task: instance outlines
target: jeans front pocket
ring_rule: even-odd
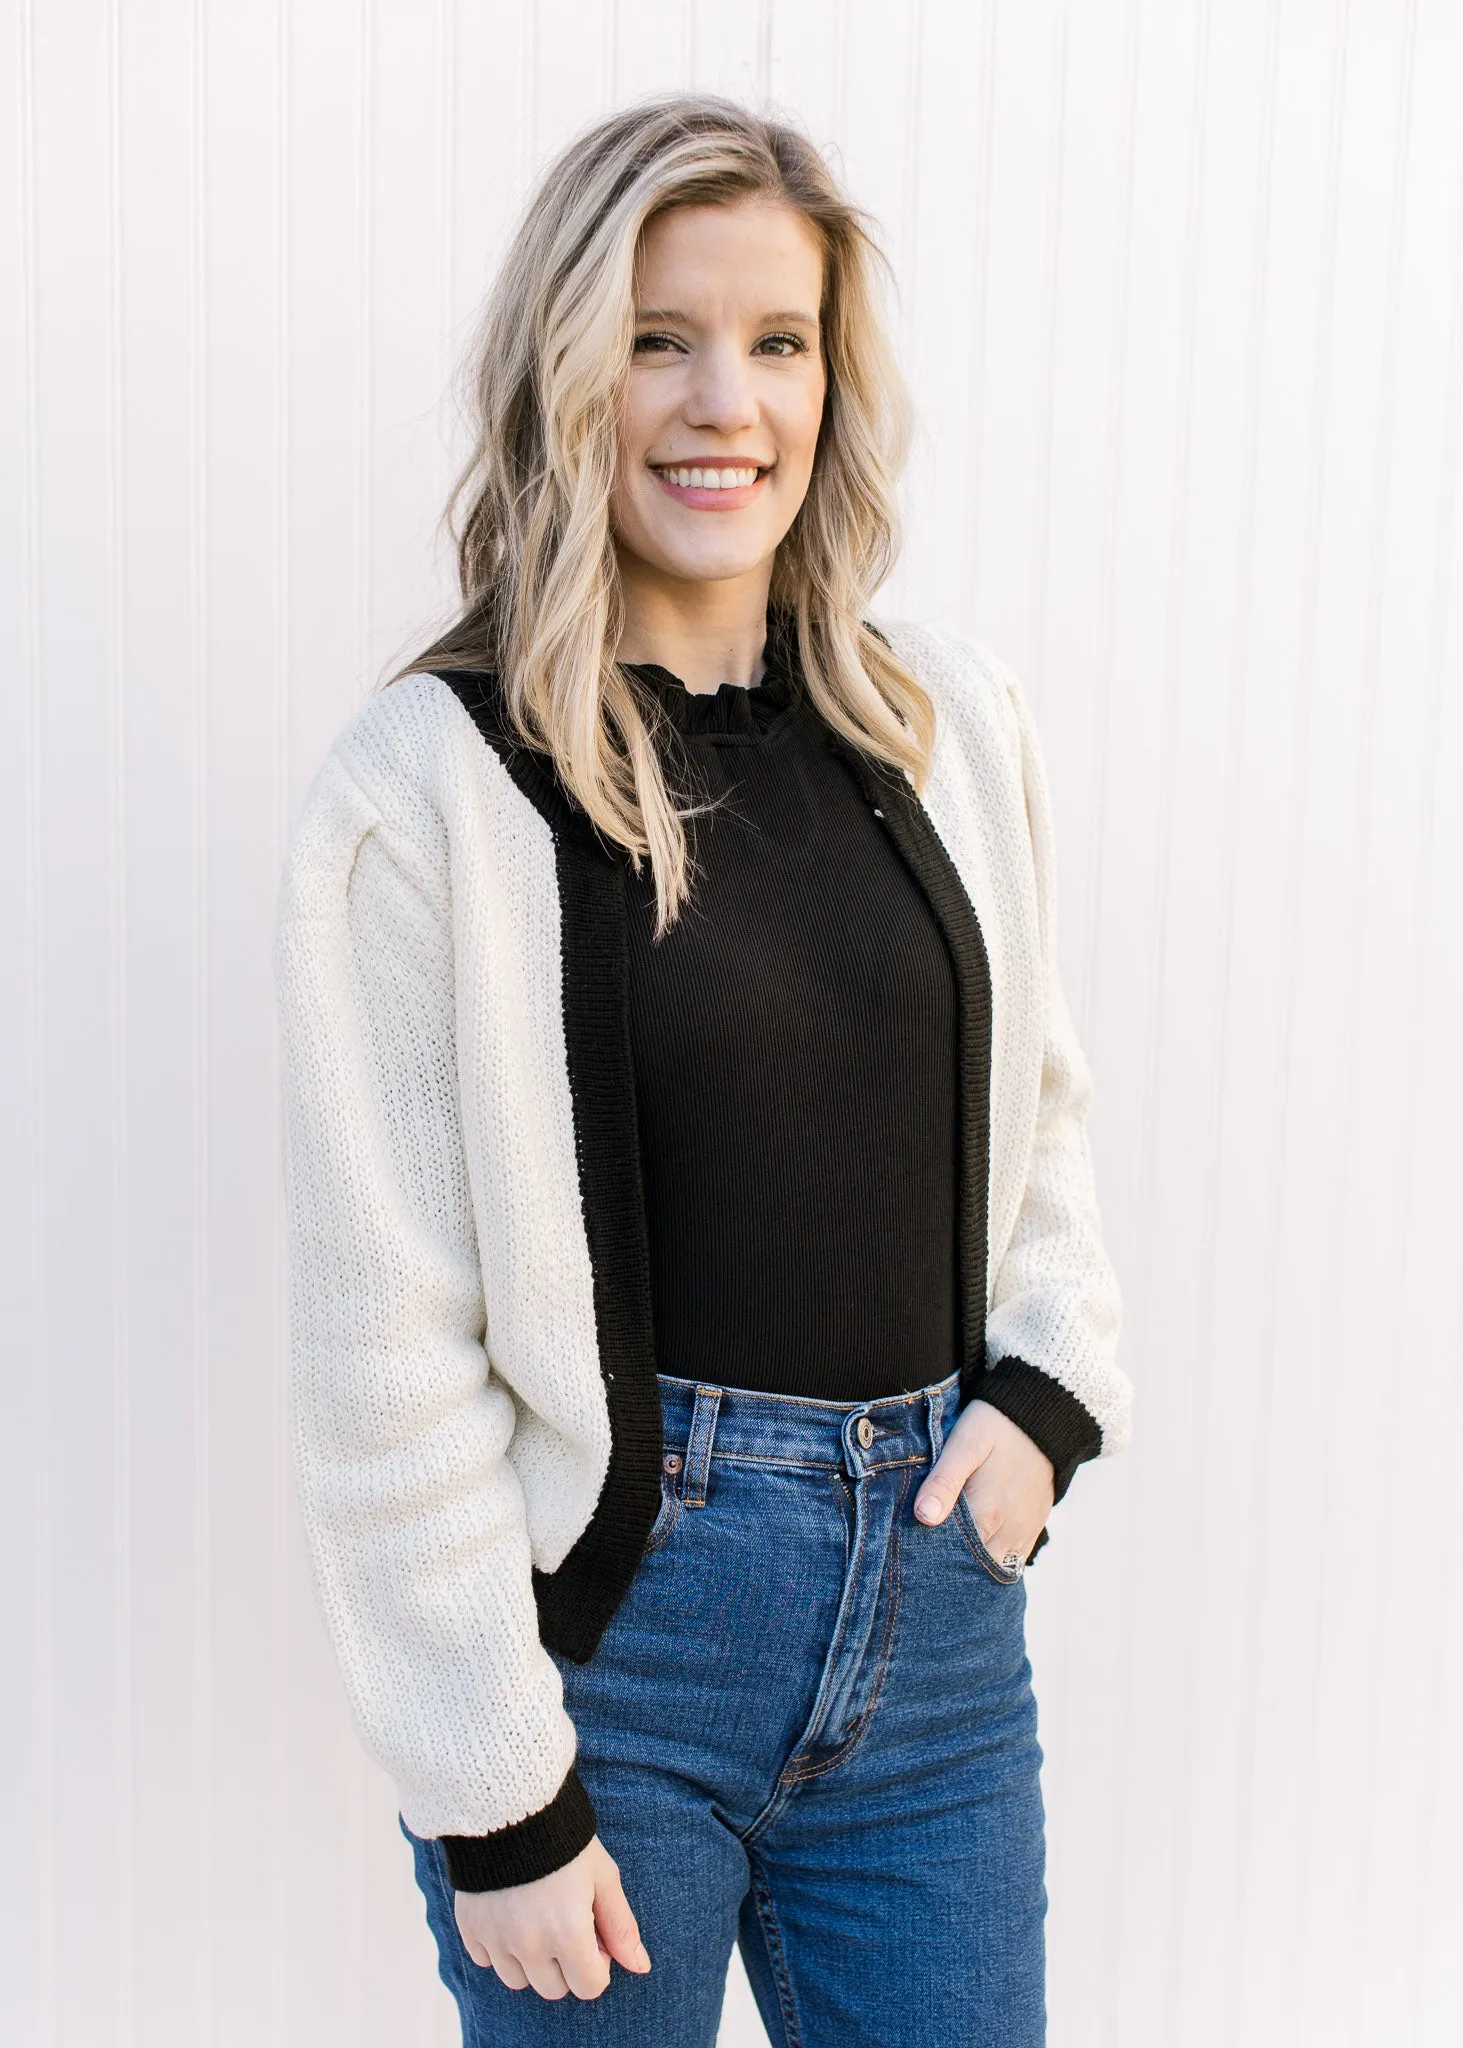
[[[661,1478],[661,1504],[642,1552],[642,1557],[648,1556],[663,1545],[679,1520],[682,1506],[677,1486],[677,1478],[681,1469],[681,1460],[676,1456],[673,1466],[663,1466]]]
[[[978,1562],[991,1578],[1003,1586],[1012,1586],[1020,1582],[1024,1572],[1024,1560],[1011,1569],[996,1559],[988,1548],[980,1534],[963,1491],[957,1495],[953,1516],[967,1545]]]

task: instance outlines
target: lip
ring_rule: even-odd
[[[682,486],[669,481],[655,465],[647,465],[656,482],[672,500],[688,509],[716,511],[732,511],[750,504],[765,484],[773,466],[757,464],[758,474],[753,484],[726,489]],[[748,458],[703,458],[678,462],[675,467],[726,470],[753,466]]]

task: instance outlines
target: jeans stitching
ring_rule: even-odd
[[[815,1765],[792,1773],[787,1779],[789,1790],[798,1784],[828,1773],[845,1762],[862,1741],[872,1723],[891,1660],[895,1628],[902,1587],[902,1551],[899,1519],[909,1482],[906,1476],[895,1510],[892,1529],[892,1554],[893,1578],[890,1602],[876,1671],[869,1700],[852,1733],[832,1756]]]
[[[720,1388],[698,1386],[689,1437],[681,1498],[683,1506],[693,1509],[705,1507],[721,1394]]]
[[[758,1467],[819,1472],[826,1471],[843,1472],[842,1459],[817,1459],[803,1460],[773,1457],[754,1453],[718,1449],[714,1454],[714,1462],[720,1464],[739,1464]],[[917,1452],[908,1457],[877,1462],[866,1462],[863,1469],[869,1471],[894,1470],[927,1462],[923,1452]]]
[[[784,1776],[783,1783],[788,1793],[810,1780],[827,1774],[839,1767],[856,1748],[865,1736],[869,1724],[867,1713],[855,1723],[853,1730],[835,1752],[818,1762],[806,1764],[789,1770]]]
[[[956,1525],[968,1549],[989,1576],[1000,1586],[1010,1588],[1021,1582],[1022,1573],[1006,1575],[997,1565],[981,1539],[967,1505],[962,1510],[962,1499],[957,1497],[954,1515]],[[969,1530],[966,1525],[967,1517],[970,1524]],[[971,1530],[976,1538],[973,1542]]]
[[[784,1458],[732,1451],[718,1450],[715,1454],[715,1463],[812,1472],[836,1471],[841,1469],[840,1463],[832,1460]]]
[[[861,1728],[866,1728],[872,1720],[891,1663],[897,1619],[902,1592],[902,1511],[909,1487],[909,1475],[905,1476],[894,1509],[892,1526],[891,1593],[880,1657],[869,1701],[861,1721]]]
[[[773,1979],[777,1990],[786,2048],[802,2048],[803,2040],[783,1943],[769,1884],[763,1867],[753,1858],[751,1864],[751,1882],[753,1897]]]
[[[799,1749],[815,1740],[828,1710],[821,1686],[808,1723],[794,1748],[793,1757],[784,1765],[769,1803],[741,1837],[744,1846],[749,1845],[770,1826],[785,1804],[788,1795],[804,1776],[820,1775],[822,1770],[800,1773],[793,1760]],[[835,1669],[848,1625],[848,1608],[842,1601],[838,1629],[825,1662],[825,1674]],[[846,1569],[850,1581],[862,1557],[867,1534],[867,1525],[860,1533],[856,1522],[856,1546],[851,1553]],[[850,1744],[863,1732],[861,1727],[835,1755],[833,1762],[841,1761]]]
[[[841,1651],[848,1624],[849,1606],[841,1602],[844,1611],[840,1614],[838,1628],[825,1667],[829,1672],[835,1668]],[[847,1568],[849,1581],[853,1579],[862,1560],[867,1541],[867,1515],[862,1529],[856,1529],[856,1543]],[[815,1739],[818,1728],[827,1711],[827,1702],[815,1702],[815,1709],[808,1729],[803,1737],[804,1741]],[[823,1710],[822,1715],[817,1711],[820,1704]]]
[[[681,1514],[681,1499],[674,1486],[667,1486],[663,1478],[663,1491],[669,1502],[663,1525],[657,1533],[653,1528],[642,1553],[642,1557],[653,1555],[663,1546],[679,1522]]]

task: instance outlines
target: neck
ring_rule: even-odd
[[[712,582],[692,582],[669,578],[622,554],[620,572],[624,625],[616,651],[618,661],[633,663],[655,663],[672,672],[692,694],[710,694],[724,683],[752,687],[763,677],[771,562],[747,576]]]

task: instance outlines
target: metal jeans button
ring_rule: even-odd
[[[678,1473],[682,1468],[683,1461],[680,1455],[671,1452],[663,1457],[663,1468],[666,1473],[671,1474]]]
[[[869,1417],[866,1415],[859,1418],[856,1428],[857,1439],[861,1447],[867,1451],[875,1441],[876,1433],[875,1427]]]

